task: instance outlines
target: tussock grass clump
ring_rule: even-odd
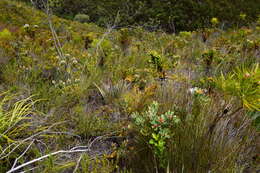
[[[7,93],[2,93],[0,96],[1,97],[0,104],[0,135],[8,140],[12,141],[11,139],[21,135],[22,131],[29,126],[28,125],[29,121],[25,121],[26,120],[30,120],[33,112],[32,113],[32,108],[35,102],[31,101],[33,97],[29,97],[25,99],[20,100],[16,102],[12,103],[14,99],[14,95],[11,95]]]
[[[206,172],[210,171],[215,172],[240,172],[246,169],[251,163],[246,159],[255,157],[256,148],[254,144],[257,140],[257,131],[251,126],[252,120],[247,115],[247,110],[241,108],[235,99],[230,100],[226,102],[220,96],[212,98],[206,95],[199,90],[191,95],[178,89],[172,96],[174,98],[184,97],[188,98],[187,103],[179,102],[175,103],[172,107],[172,112],[181,120],[176,125],[165,123],[168,122],[167,117],[162,116],[162,119],[154,120],[150,119],[148,112],[155,112],[159,111],[153,107],[149,107],[149,111],[140,116],[134,116],[134,127],[136,145],[135,152],[132,153],[133,159],[130,158],[129,162],[136,172],[140,171],[143,168],[136,166],[139,162],[145,165],[143,171],[148,172]],[[157,150],[153,148],[154,145],[162,148],[164,152],[159,155]],[[153,131],[159,128],[165,129],[163,133],[157,134]],[[166,141],[159,141],[166,138],[165,133],[170,134]],[[159,143],[149,142],[154,140],[154,138],[158,139]],[[144,122],[151,121],[151,125]],[[157,124],[156,128],[152,124]],[[151,154],[155,151],[157,154]],[[162,108],[164,104],[162,101]],[[141,122],[142,126],[139,126]]]
[[[32,135],[33,129],[37,129],[37,127],[32,127],[31,121],[33,116],[35,112],[33,109],[33,105],[37,102],[32,100],[33,98],[32,96],[24,99],[17,100],[15,95],[9,93],[9,92],[5,92],[0,94],[0,163],[5,165],[0,166],[0,170],[5,170],[9,165],[11,160],[18,157],[19,149],[24,147],[24,143],[27,143],[27,141],[22,142],[27,136]]]

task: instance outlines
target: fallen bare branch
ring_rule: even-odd
[[[34,139],[25,150],[20,156],[16,158],[14,163],[12,167],[12,170],[16,165],[18,160],[26,154],[26,153],[30,148],[34,142]]]
[[[86,152],[90,150],[88,149],[80,149],[82,150],[78,149],[80,150],[67,150],[69,151],[63,150],[58,151],[45,155],[40,157],[25,163],[18,166],[9,170],[8,172],[7,170],[7,173],[11,173],[16,171],[29,165],[42,160],[51,156],[57,155],[58,154],[62,154],[67,153],[65,154],[73,153],[82,152]]]
[[[50,129],[57,125],[64,123],[65,122],[60,122],[56,123],[52,125],[47,129],[43,131],[37,133],[27,138],[22,140],[23,141],[20,141],[13,143],[4,149],[0,155],[0,160],[1,160],[7,157],[12,153],[21,145],[27,141],[31,140],[31,139],[35,138],[35,137],[48,132]],[[12,146],[13,148],[10,152],[6,153],[5,152],[9,149],[11,148]],[[14,148],[13,145],[16,145]]]

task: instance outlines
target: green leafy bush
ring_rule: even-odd
[[[84,14],[77,14],[74,18],[74,20],[82,23],[86,23],[90,21],[90,17],[88,15]]]
[[[218,21],[223,27],[244,25],[255,21],[259,12],[260,7],[257,0],[246,0],[248,1],[238,0],[235,2],[228,0],[219,0],[221,1],[213,0],[203,1],[198,3],[196,0],[185,0],[179,1],[175,0],[159,1],[153,0],[149,1],[143,0],[134,1],[126,0],[76,0],[72,1],[62,0],[51,0],[50,4],[55,12],[59,15],[70,19],[71,17],[79,13],[90,15],[91,21],[105,27],[108,24],[113,24],[114,19],[118,18],[118,24],[121,26],[138,25],[146,26],[146,28],[151,30],[163,28],[167,31],[172,32],[187,30],[192,30],[204,27],[209,27],[212,23],[214,27],[217,26]],[[42,5],[42,0],[36,0],[36,3],[40,9]],[[30,1],[28,0],[20,0],[23,1]],[[244,18],[246,14],[246,21]]]
[[[0,39],[7,40],[8,40],[12,39],[12,35],[10,31],[7,29],[5,29],[1,31],[0,34]]]
[[[172,126],[176,126],[180,121],[180,120],[175,114],[174,116],[174,112],[170,111],[160,115],[158,115],[158,111],[159,105],[157,102],[153,102],[148,108],[148,109],[145,113],[141,114],[137,113],[133,113],[132,116],[134,120],[134,123],[137,127],[140,134],[144,136],[149,138],[149,143],[152,147],[154,151],[155,158],[159,158],[160,164],[161,165],[159,166],[166,167],[167,162],[166,157],[167,149],[168,151],[166,144],[171,137],[172,137],[174,133],[172,130]]]

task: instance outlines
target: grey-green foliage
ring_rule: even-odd
[[[82,23],[86,23],[90,21],[90,17],[88,15],[84,14],[77,14],[74,18],[74,20]]]
[[[173,111],[167,111],[166,113],[158,115],[159,105],[158,103],[154,101],[148,108],[148,110],[142,114],[137,113],[133,113],[132,115],[135,124],[139,130],[140,134],[149,138],[149,144],[153,147],[154,153],[155,156],[159,159],[160,165],[160,166],[165,167],[167,162],[166,156],[167,142],[169,140],[170,140],[174,133],[172,130],[172,127],[177,125],[180,121],[179,117],[176,116]]]

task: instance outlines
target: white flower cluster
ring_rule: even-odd
[[[30,26],[29,24],[26,24],[22,27],[27,28],[31,27]]]
[[[72,64],[74,64],[74,65],[78,63],[78,62],[74,56],[72,59]]]
[[[191,88],[187,91],[193,95],[194,94],[203,94],[207,92],[207,90],[206,89],[202,89],[198,87],[195,87]]]
[[[61,60],[60,63],[60,65],[65,65],[66,63],[66,61],[65,60]]]
[[[26,24],[22,27],[25,28],[29,28],[31,26],[28,24]],[[36,25],[33,25],[34,28],[38,28],[40,26]]]
[[[59,86],[63,86],[75,83],[79,83],[80,81],[80,79],[78,78],[74,80],[69,79],[66,81],[60,80],[58,81],[52,80],[51,84],[52,83],[55,87]]]

